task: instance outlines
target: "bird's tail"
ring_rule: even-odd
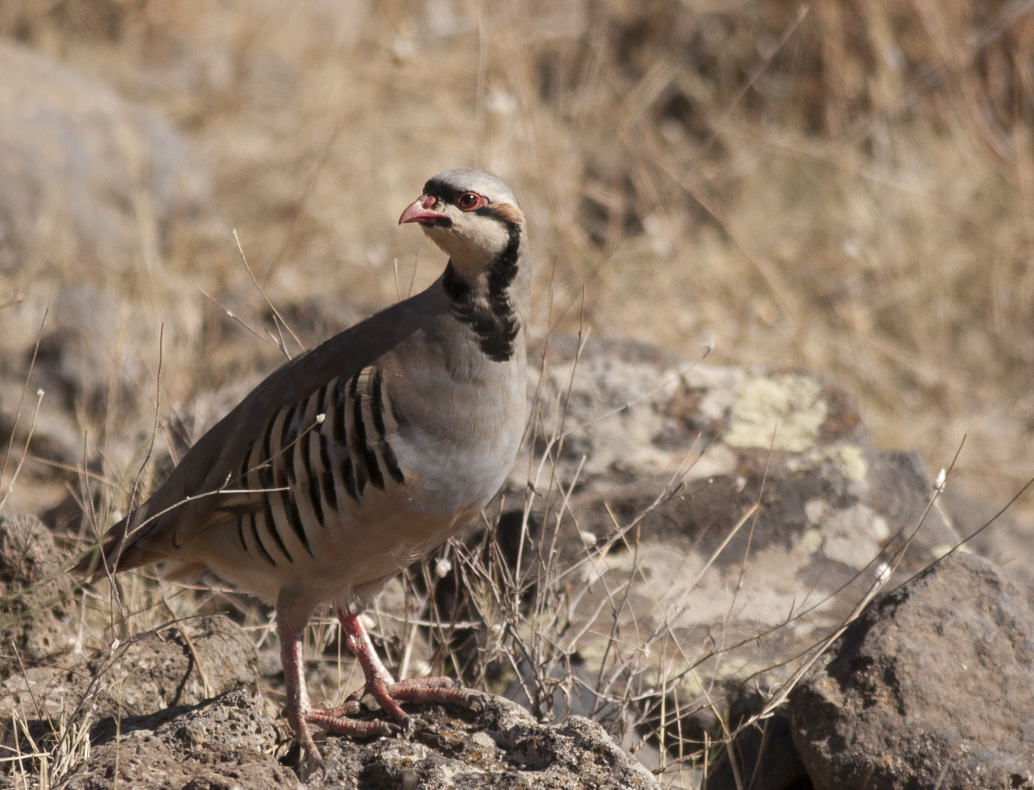
[[[128,533],[129,518],[126,518],[111,527],[101,541],[87,548],[70,571],[87,582],[91,582],[103,577],[125,569],[120,562],[123,549],[127,541]]]

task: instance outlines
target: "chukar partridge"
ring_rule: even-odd
[[[511,190],[497,177],[477,170],[457,169],[440,173],[426,182],[421,196],[404,210],[398,223],[417,223],[450,258],[442,275],[426,290],[363,321],[277,369],[191,448],[158,491],[109,532],[102,546],[105,568],[118,572],[158,562],[167,577],[188,578],[209,571],[238,588],[274,604],[287,694],[286,714],[306,754],[319,762],[311,728],[355,736],[385,735],[412,726],[399,702],[470,703],[470,695],[442,677],[394,681],[376,654],[359,616],[392,575],[447,539],[484,507],[500,488],[516,457],[524,428],[526,404],[525,332],[529,316],[530,264],[524,217]],[[302,632],[316,606],[329,602],[337,613],[348,647],[361,663],[366,683],[339,708],[323,710],[311,707],[302,670]],[[393,721],[351,719],[366,693],[372,694]]]

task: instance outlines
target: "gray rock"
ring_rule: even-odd
[[[886,790],[909,787],[935,787],[947,790],[1034,788],[1034,594],[1016,585],[989,561],[958,552],[947,557],[897,591],[870,605],[789,697],[794,739],[816,790]]]
[[[1003,511],[1003,502],[990,500],[985,493],[961,490],[953,485],[949,485],[942,498],[946,510],[961,535],[972,536],[966,544],[974,553],[989,559],[1005,569],[1012,577],[1029,586],[1034,585],[1034,566],[1028,561],[1034,552],[1034,530],[1028,520],[1008,508]]]
[[[173,128],[151,111],[120,98],[109,86],[30,50],[7,42],[0,45],[0,140],[0,175],[5,187],[0,193],[0,275],[26,271],[26,261],[37,277],[42,266],[90,267],[90,280],[98,281],[98,275],[136,265],[155,265],[172,222],[199,213],[207,198],[206,176]]]
[[[130,316],[113,292],[92,283],[79,283],[72,285],[61,285],[55,294],[45,328],[37,348],[26,350],[23,372],[28,375],[30,361],[34,353],[31,382],[34,388],[43,388],[48,399],[47,417],[57,404],[67,413],[74,414],[78,408],[101,414],[114,401],[124,410],[133,403],[128,384],[146,378],[141,360],[120,358],[119,351],[127,346],[119,337],[129,335],[141,344],[149,341],[158,342],[154,327],[140,315]]]
[[[640,731],[667,732],[670,744],[703,739],[761,710],[772,692],[790,678],[811,646],[820,644],[879,586],[921,569],[958,540],[955,533],[936,508],[923,516],[935,490],[918,454],[874,449],[851,397],[828,378],[800,371],[708,367],[636,344],[589,343],[576,355],[574,345],[553,337],[542,379],[532,385],[540,393],[536,459],[547,451],[554,461],[532,469],[532,544],[523,551],[527,574],[563,577],[568,591],[538,612],[530,605],[525,637],[529,645],[545,621],[551,643],[565,646],[573,633],[579,637],[567,650],[546,651],[523,686],[542,690],[531,703],[534,710],[552,709],[557,667],[581,666],[595,680],[600,700],[640,699],[637,715],[606,719],[614,706],[603,702],[590,712],[617,735],[628,738],[631,720]],[[527,478],[513,478],[510,497],[519,503]],[[517,533],[522,520],[516,511],[502,523]],[[755,688],[751,705],[734,704],[748,688]],[[500,542],[518,543],[500,527]]]

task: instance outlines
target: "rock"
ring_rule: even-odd
[[[121,337],[132,336],[139,342],[158,341],[153,328],[142,316],[132,316],[113,292],[92,283],[60,285],[53,299],[45,328],[37,348],[27,350],[23,368],[27,375],[31,358],[35,355],[31,380],[34,387],[43,389],[49,399],[55,399],[65,413],[75,414],[77,409],[101,414],[115,401],[122,409],[133,401],[127,385],[145,378],[142,360],[122,358],[129,346]]]
[[[0,663],[0,679],[4,679],[21,668],[32,666],[71,649],[75,643],[77,635],[73,618],[74,608],[71,578],[60,568],[61,557],[48,530],[39,520],[29,516],[0,516],[0,600],[3,604],[0,620],[0,642],[3,646]]]
[[[14,448],[16,459],[27,445],[29,458],[21,471],[10,502],[13,511],[40,514],[49,526],[59,525],[77,530],[83,525],[84,498],[92,491],[98,510],[100,486],[84,482],[84,463],[88,457],[88,473],[100,480],[106,471],[96,452],[97,433],[83,415],[108,414],[103,428],[126,436],[126,427],[141,405],[136,388],[149,378],[139,347],[151,343],[158,346],[157,329],[141,315],[134,316],[110,290],[94,284],[56,285],[38,345],[35,337],[23,338],[22,354],[0,358],[0,444]],[[104,455],[109,464],[120,460],[125,447],[107,442]],[[23,316],[11,324],[39,331],[39,321]],[[67,498],[60,516],[48,512],[60,496]]]
[[[14,465],[21,460],[23,452],[29,453],[7,503],[11,512],[38,514],[58,496],[67,493],[69,485],[78,487],[75,471],[83,453],[83,436],[59,398],[50,398],[44,389],[27,380],[27,371],[19,371],[17,375],[2,375],[3,360],[0,360],[0,446],[11,448],[9,464]],[[50,463],[45,464],[34,462],[34,458],[46,458]]]
[[[876,587],[920,570],[958,540],[937,509],[923,516],[935,490],[917,454],[874,449],[851,397],[828,378],[798,371],[709,367],[633,343],[589,343],[576,354],[574,343],[553,337],[541,381],[531,384],[538,393],[539,429],[531,469],[530,542],[523,553],[527,578],[565,581],[552,604],[527,594],[525,644],[538,644],[536,632],[547,632],[552,645],[524,678],[524,686],[539,690],[530,705],[543,713],[552,708],[556,688],[578,687],[571,666],[598,680],[601,699],[645,699],[635,715],[607,720],[607,705],[596,705],[593,714],[621,738],[633,731],[667,733],[672,744],[712,736],[765,707],[769,693],[789,679],[810,646],[820,644]],[[498,543],[518,545],[523,511],[504,513]],[[521,502],[529,466],[521,465],[512,479],[508,502]],[[751,706],[731,704],[747,688],[755,688]],[[483,602],[464,611],[490,610]],[[557,667],[571,683],[557,682]]]
[[[399,787],[440,790],[482,787],[561,790],[588,788],[623,790],[660,788],[653,775],[617,746],[599,725],[576,715],[559,724],[540,724],[524,708],[497,696],[479,695],[484,710],[478,712],[440,706],[421,706],[411,740],[383,740],[367,743],[341,738],[327,738],[321,745],[327,764],[327,774],[321,786]]]
[[[6,76],[0,84],[0,158],[4,188],[0,195],[0,276],[24,272],[27,259],[35,262],[30,271],[38,278],[41,265],[90,267],[90,279],[96,283],[98,273],[156,264],[172,222],[199,214],[207,199],[206,176],[174,130],[150,110],[120,98],[109,86],[23,47],[0,42],[0,72]]]
[[[194,706],[179,706],[145,717],[132,717],[122,720],[119,732],[111,729],[95,735],[90,757],[66,775],[59,787],[69,790],[100,790],[114,786],[141,788],[189,788],[193,790],[229,790],[235,786],[253,789],[301,787],[297,777],[271,755],[278,732],[249,693],[238,689]]]
[[[36,741],[58,728],[93,729],[95,733],[115,729],[115,721],[124,717],[150,714],[170,707],[195,704],[207,698],[240,688],[257,692],[257,660],[253,644],[242,629],[220,615],[182,621],[173,626],[146,632],[113,646],[84,663],[80,656],[66,655],[51,665],[25,668],[9,660],[3,670],[8,677],[0,686],[0,732],[5,733],[5,741],[21,737],[14,723],[20,721]]]
[[[93,699],[89,701],[96,716],[139,715],[178,705],[190,705],[237,688],[256,690],[258,663],[253,642],[243,630],[221,614],[180,621],[172,628],[143,633],[109,648],[107,653],[92,657],[85,668],[86,677],[101,680],[94,688]]]
[[[575,715],[562,724],[539,724],[522,707],[501,698],[481,694],[481,712],[435,706],[417,707],[415,729],[409,740],[386,738],[363,741],[331,736],[318,742],[326,762],[326,772],[309,774],[306,785],[311,790],[342,787],[392,787],[437,790],[490,787],[553,790],[592,788],[599,790],[655,790],[660,787],[652,775],[616,746],[600,726]],[[140,788],[189,787],[298,787],[298,778],[271,755],[279,739],[276,728],[250,694],[240,689],[191,707],[176,707],[150,716],[123,718],[118,729],[107,725],[93,731],[94,746],[90,758],[72,770],[59,787],[81,790],[108,787],[119,780]]]
[[[906,787],[935,787],[947,790],[1034,788],[1034,593],[1011,582],[1001,570],[988,561],[956,551],[890,595],[869,605],[790,695],[793,736],[816,790],[888,790]]]
[[[364,742],[329,736],[319,743],[327,763],[327,773],[310,775],[307,787],[408,787],[424,789],[477,787],[566,788],[658,788],[656,780],[614,745],[601,727],[577,716],[560,725],[539,725],[524,709],[503,699],[483,695],[481,713],[428,706],[421,708],[411,740],[381,739]],[[119,780],[141,787],[294,787],[298,778],[270,755],[278,739],[276,729],[250,695],[240,689],[192,707],[177,707],[148,716],[123,719],[118,734],[111,726],[96,734],[92,757],[71,772],[60,787],[88,789],[106,787]]]

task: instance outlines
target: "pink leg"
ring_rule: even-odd
[[[322,762],[319,752],[315,746],[307,720],[310,713],[310,706],[307,694],[302,657],[302,632],[287,625],[283,617],[278,617],[277,625],[286,690],[286,716],[299,741],[304,753],[317,762]]]
[[[351,694],[344,705],[332,713],[352,712],[364,694],[371,694],[388,714],[408,733],[412,728],[411,718],[401,709],[400,702],[454,704],[469,707],[474,703],[474,697],[466,690],[455,688],[451,679],[444,677],[414,678],[396,682],[381,662],[359,617],[339,608],[337,614],[346,638],[346,645],[359,661],[366,680],[365,686]]]
[[[278,636],[280,643],[286,690],[286,716],[297,737],[306,757],[317,765],[323,765],[323,760],[313,740],[310,725],[315,725],[329,732],[363,738],[397,732],[400,728],[396,725],[381,721],[359,721],[342,718],[342,713],[359,713],[359,702],[347,703],[339,709],[328,711],[311,708],[306,689],[302,656],[302,630],[288,625],[288,619],[278,605]]]

